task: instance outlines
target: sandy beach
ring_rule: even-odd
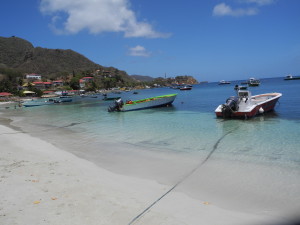
[[[193,179],[188,179],[174,187],[176,183],[169,185],[149,179],[112,172],[90,161],[78,157],[53,145],[20,130],[16,130],[6,126],[0,125],[0,141],[1,145],[0,158],[0,224],[7,225],[40,224],[63,225],[102,224],[139,224],[192,225],[201,224],[212,225],[275,224],[279,221],[287,222],[296,214],[299,207],[299,193],[299,180],[288,184],[288,188],[294,193],[285,193],[286,189],[280,189],[276,183],[271,187],[262,184],[259,188],[248,187],[248,196],[240,196],[238,190],[230,190],[236,185],[247,186],[252,185],[241,179],[237,179],[238,173],[234,173],[230,176],[223,176],[220,164],[214,163],[205,165],[200,172],[192,174]],[[299,177],[299,172],[295,170],[295,173],[278,182],[289,182],[295,178]],[[264,184],[272,180],[263,180],[267,175],[259,178],[253,178]],[[230,204],[227,197],[237,191],[237,194]],[[278,191],[283,191],[276,199],[272,193]],[[263,198],[263,204],[256,204],[258,198]],[[208,179],[212,176],[218,176],[218,179]],[[263,192],[267,197],[260,196]],[[250,191],[256,191],[257,195]],[[221,189],[225,191],[220,194]],[[284,177],[286,172],[282,172]]]

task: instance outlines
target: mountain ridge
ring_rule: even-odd
[[[114,76],[115,74],[120,75],[126,80],[135,81],[125,72],[113,67],[105,67],[95,63],[83,55],[70,49],[51,49],[40,47],[34,47],[32,43],[24,39],[13,36],[11,37],[0,37],[0,66],[6,68],[10,68],[18,70],[24,73],[35,73],[40,74],[47,78],[54,77],[58,77],[65,74],[88,72],[92,73],[96,70],[100,71],[100,73],[109,72],[110,75]]]

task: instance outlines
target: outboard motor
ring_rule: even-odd
[[[113,106],[109,106],[108,111],[108,112],[121,111],[121,109],[124,104],[121,98],[120,98],[116,100],[115,101]]]
[[[229,97],[226,101],[226,103],[222,105],[222,114],[224,118],[226,118],[231,117],[231,116],[233,112],[238,110],[239,108],[239,98],[235,96],[233,96]]]

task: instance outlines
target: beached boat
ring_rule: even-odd
[[[232,83],[229,81],[221,80],[219,83],[219,85],[230,84]]]
[[[300,78],[300,76],[296,76],[288,75],[283,79],[286,80],[299,80]]]
[[[217,117],[230,118],[250,118],[256,115],[273,110],[278,100],[282,95],[281,93],[269,93],[252,96],[250,91],[246,90],[237,90],[237,96],[233,96],[227,99],[225,103],[218,106],[215,111]]]
[[[124,103],[121,98],[115,101],[113,105],[108,108],[109,113],[110,112],[119,111],[125,112],[123,111],[129,111],[145,109],[164,106],[171,105],[175,99],[177,95],[178,94],[168,94],[170,95],[165,95],[148,98],[134,101],[127,101]]]

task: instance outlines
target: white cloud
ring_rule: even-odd
[[[258,13],[258,9],[254,8],[245,8],[247,9],[241,8],[233,9],[228,5],[224,4],[226,3],[221,3],[217,5],[216,5],[213,10],[213,15],[216,16],[233,16],[237,17],[244,16],[256,15]]]
[[[51,26],[54,31],[58,33],[73,34],[77,33],[83,30],[87,30],[91,33],[95,34],[105,32],[123,32],[125,37],[139,37],[158,38],[171,36],[168,34],[155,31],[150,24],[143,22],[138,22],[135,13],[130,8],[129,0],[41,0],[40,9],[42,13],[52,16],[52,22]]]
[[[137,45],[137,46],[130,48],[129,49],[129,55],[134,56],[148,57],[152,54],[146,50],[143,46]]]

